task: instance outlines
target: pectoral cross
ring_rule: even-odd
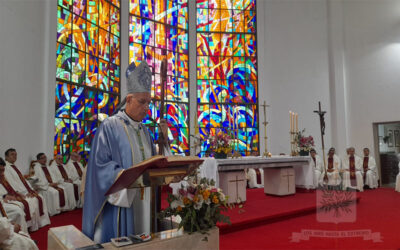
[[[231,180],[228,182],[235,182],[236,184],[236,201],[237,203],[241,203],[241,200],[238,193],[238,188],[239,190],[238,183],[245,180],[242,180],[244,179],[239,180],[237,175],[236,174],[236,178],[235,180]]]
[[[324,165],[325,173],[324,179],[327,179],[326,163],[325,158],[324,143],[325,125],[324,115],[326,114],[326,111],[322,111],[321,106],[321,102],[319,102],[319,109],[313,112],[318,114],[320,119],[320,127],[321,133],[322,149],[323,161]]]
[[[288,189],[288,193],[290,190],[290,181],[289,177],[291,176],[295,176],[294,175],[287,173],[286,175],[282,175],[282,177],[287,177]]]
[[[270,105],[267,105],[265,100],[262,106],[261,104],[262,108],[263,106],[264,116],[264,123],[263,121],[265,135],[264,136],[265,146],[265,150],[263,156],[268,157],[270,156],[270,153],[268,152],[267,145],[267,124],[268,126],[267,118],[266,113],[267,115],[266,111],[267,107],[270,107]]]

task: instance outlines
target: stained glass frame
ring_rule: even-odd
[[[209,133],[213,133],[231,128],[230,132],[239,137],[239,146],[234,150],[239,150],[242,155],[259,154],[260,148],[258,108],[258,81],[257,66],[258,56],[257,45],[256,0],[196,0],[196,62],[197,74],[196,78],[197,112],[197,120],[203,141],[200,155],[204,156],[209,148],[209,144],[206,140]]]
[[[165,88],[165,100],[164,118],[167,118],[169,129],[169,138],[172,143],[171,148],[173,153],[190,155],[190,146],[189,131],[190,127],[189,110],[189,101],[190,97],[189,86],[189,32],[188,28],[189,12],[188,0],[130,0],[129,5],[129,62],[134,62],[137,64],[144,60],[148,63],[152,70],[153,76],[153,81],[151,94],[153,103],[150,108],[148,115],[158,122],[159,120],[159,104],[161,92],[160,73],[160,67],[163,56],[166,56],[168,60],[167,81]],[[157,140],[157,129],[156,124],[145,118],[144,122],[152,133],[153,139]],[[181,111],[183,106],[188,107]],[[145,8],[142,7],[147,3]]]
[[[120,100],[121,40],[120,32],[121,22],[120,0],[58,0],[57,16],[58,20],[57,37],[57,58],[55,127],[54,155],[62,153],[64,157],[64,161],[68,160],[70,151],[78,150],[87,161],[90,150],[90,143],[99,124],[99,116],[107,116],[111,114]],[[60,92],[60,85],[63,90],[68,89],[68,93]],[[63,130],[62,122],[69,125]],[[64,135],[61,143],[60,135]],[[107,96],[106,100],[99,98],[103,97]],[[108,103],[111,99],[113,103]],[[66,132],[61,134],[60,131]]]

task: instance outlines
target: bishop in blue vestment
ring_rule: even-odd
[[[111,186],[120,172],[156,154],[154,144],[147,129],[141,122],[147,114],[151,100],[151,70],[145,61],[138,66],[132,63],[126,71],[127,83],[127,96],[119,106],[116,114],[104,120],[98,129],[91,146],[91,150],[87,169],[84,199],[82,232],[97,243],[109,242],[111,238],[125,236],[132,234],[150,233],[150,188],[144,188],[144,196],[139,188],[133,189],[126,189],[108,196],[104,195]],[[139,177],[136,184],[143,185],[142,181]],[[126,104],[124,111],[118,109]]]

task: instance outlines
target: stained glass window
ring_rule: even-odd
[[[153,71],[152,102],[148,116],[144,122],[148,125],[154,138],[157,139],[158,128],[147,118],[151,117],[158,123],[160,114],[159,112],[161,96],[161,91],[160,68],[162,59],[167,57],[168,65],[167,78],[167,83],[165,87],[165,97],[164,118],[167,118],[169,129],[169,137],[173,153],[182,153],[189,154],[189,89],[188,80],[189,76],[188,69],[188,0],[130,0],[129,55],[129,62],[133,62],[137,65],[145,59]]]
[[[233,134],[238,139],[233,148],[243,155],[248,155],[259,152],[258,93],[256,29],[256,0],[196,0],[197,18],[197,114],[200,133],[203,143],[201,147],[202,155],[210,148],[206,140],[210,134],[212,135],[219,131]]]
[[[58,22],[57,29],[57,60],[55,106],[55,121],[54,154],[63,154],[65,161],[72,150],[79,150],[86,159],[90,150],[91,141],[99,124],[98,117],[104,117],[109,115],[115,110],[120,98],[120,0],[58,0],[57,18]]]

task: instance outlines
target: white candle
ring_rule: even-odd
[[[298,132],[298,115],[296,112],[296,132]]]
[[[292,111],[289,111],[290,119],[290,132],[292,132]]]

